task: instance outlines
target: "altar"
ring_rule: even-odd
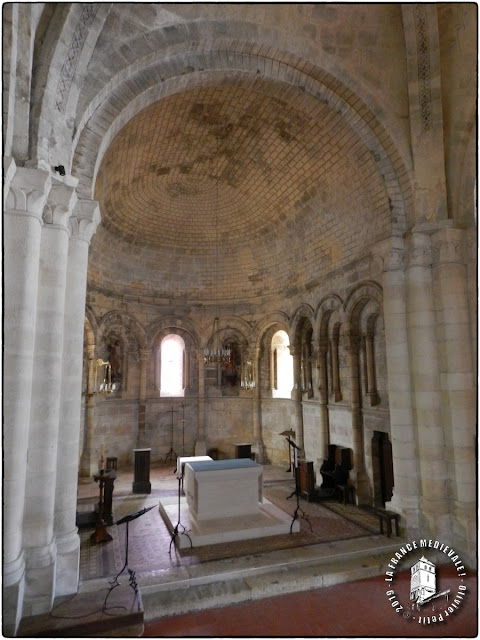
[[[185,464],[184,489],[188,506],[191,512],[198,521],[206,520],[214,518],[238,516],[258,513],[263,499],[263,467],[250,459],[231,459],[215,461],[193,461]]]
[[[178,497],[162,496],[159,502],[159,511],[168,531],[173,535],[176,526],[181,522],[180,535],[174,535],[175,545],[179,548],[185,548],[243,540],[299,532],[300,524],[298,519],[292,520],[292,514],[285,512],[263,497],[263,466],[249,459],[215,460],[200,460],[186,461],[184,457],[177,466],[177,472],[179,479],[184,468],[184,494],[179,490]]]

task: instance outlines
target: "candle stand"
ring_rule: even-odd
[[[93,544],[97,544],[103,542],[107,542],[112,540],[112,536],[108,533],[105,522],[103,518],[104,502],[104,490],[106,482],[109,477],[102,468],[99,473],[94,475],[95,482],[99,482],[99,498],[97,522],[95,531],[91,535],[90,539]]]

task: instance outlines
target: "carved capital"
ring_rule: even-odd
[[[152,350],[150,349],[139,349],[139,360],[142,361],[147,361],[149,358],[152,352]]]
[[[447,263],[464,263],[464,232],[460,229],[448,228],[450,229],[444,229],[438,232],[433,236],[432,241],[433,246],[432,255],[433,265],[436,266]]]
[[[74,188],[61,183],[57,182],[53,184],[48,196],[48,200],[43,213],[44,224],[68,230],[68,222],[74,207],[77,201],[77,196]]]
[[[409,237],[407,256],[407,268],[416,267],[430,267],[432,261],[430,236],[425,233],[412,233]]]
[[[5,199],[5,205],[7,213],[14,213],[33,216],[41,220],[43,212],[51,186],[51,176],[47,171],[17,167],[15,173],[10,180],[10,187]]]
[[[301,355],[301,348],[297,346],[291,345],[287,348],[289,348],[290,354],[293,357],[300,357]]]
[[[78,200],[74,208],[72,215],[69,220],[69,226],[72,237],[85,241],[89,244],[101,220],[100,210],[98,202],[91,200]]]

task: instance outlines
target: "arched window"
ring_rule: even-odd
[[[160,356],[160,397],[183,397],[185,389],[184,378],[184,362],[185,344],[183,339],[179,335],[169,334],[161,341]]]
[[[285,331],[281,330],[275,333],[272,339],[272,343],[271,347],[273,360],[272,365],[272,398],[291,398],[291,394],[293,386],[293,358],[290,353],[289,346],[289,340],[288,335]]]

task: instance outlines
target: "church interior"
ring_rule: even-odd
[[[384,561],[403,540],[428,539],[448,543],[472,573],[477,567],[477,172],[477,5],[472,3],[11,3],[3,4],[3,124],[4,244],[3,633],[12,638],[53,612],[61,600],[105,590],[105,578],[123,567],[123,535],[131,521],[131,555],[144,567],[137,577],[145,619],[160,618],[168,599],[167,581],[202,590],[203,608],[242,601],[239,580],[255,571],[258,597],[314,588],[384,573]],[[326,560],[333,548],[339,554],[332,569]]]

